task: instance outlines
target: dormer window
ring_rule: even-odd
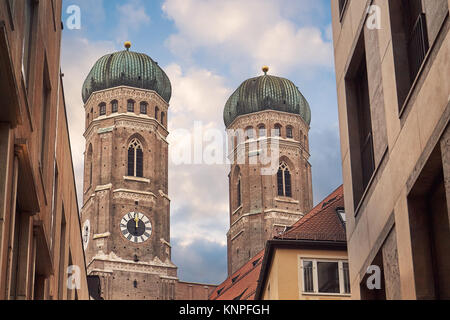
[[[338,208],[337,207],[336,212],[338,215],[341,221],[345,226],[346,222],[346,213],[344,208]]]

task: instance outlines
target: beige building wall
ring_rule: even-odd
[[[0,114],[0,299],[20,300],[47,299],[89,299],[74,178],[60,66],[61,24],[62,1],[41,0],[37,1],[0,1],[0,94],[3,103]],[[68,288],[68,276],[72,276],[74,289]],[[72,274],[68,274],[68,266],[74,266]]]
[[[353,299],[385,298],[390,299],[420,299],[449,298],[449,278],[440,271],[434,273],[428,269],[432,261],[441,269],[449,267],[448,254],[441,254],[448,246],[448,211],[442,194],[426,183],[433,179],[439,186],[446,178],[447,205],[449,194],[448,177],[450,173],[448,162],[448,123],[450,115],[450,86],[449,81],[450,45],[448,4],[446,0],[420,1],[426,17],[427,35],[430,48],[416,77],[405,81],[409,74],[405,61],[404,34],[400,31],[403,23],[397,19],[403,13],[398,8],[400,1],[375,0],[371,1],[354,1],[349,1],[340,14],[339,1],[331,1],[333,21],[333,30],[340,128],[348,244]],[[374,171],[366,188],[357,191],[358,162],[352,155],[357,153],[354,140],[356,134],[351,81],[355,58],[360,55],[363,47],[365,48],[372,128]],[[365,284],[366,270],[372,263],[382,267],[384,285],[380,293],[368,292]],[[367,7],[375,4],[380,20],[380,29],[368,29],[368,20],[375,18],[373,11],[368,14]],[[415,203],[418,198],[427,199],[428,203],[445,203],[439,208],[427,207],[417,210],[419,205]],[[440,218],[442,229],[438,230],[435,222],[421,221],[428,216],[435,220]],[[429,257],[430,247],[436,247],[435,257]],[[427,236],[432,236],[431,243],[427,243]],[[354,196],[362,193],[360,200]],[[423,226],[430,222],[429,228]]]
[[[269,268],[267,271],[266,282],[261,295],[264,300],[349,300],[351,295],[332,295],[305,293],[303,291],[303,286],[302,259],[341,261],[347,261],[347,253],[344,251],[318,250],[292,249],[284,249],[276,248]]]

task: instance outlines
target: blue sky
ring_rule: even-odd
[[[261,66],[270,65],[269,73],[287,78],[295,83],[309,102],[312,110],[312,120],[310,136],[311,161],[313,168],[313,187],[316,204],[342,183],[337,106],[329,0],[88,0],[63,0],[63,22],[70,16],[65,12],[69,5],[78,5],[81,9],[81,30],[69,30],[66,26],[63,34],[62,63],[75,169],[79,194],[81,200],[84,142],[84,114],[81,96],[81,86],[91,67],[102,55],[123,49],[123,42],[129,40],[133,45],[132,50],[147,53],[165,70],[172,82],[173,92],[169,114],[169,130],[181,128],[191,130],[195,121],[202,121],[206,127],[225,130],[222,118],[224,105],[231,94],[244,80],[261,74]],[[229,227],[228,208],[228,167],[224,165],[169,165],[169,195],[171,199],[171,227],[173,251],[172,260],[179,268],[179,279],[186,281],[220,283],[226,278],[226,233]]]

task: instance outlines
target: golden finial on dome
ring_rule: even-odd
[[[269,70],[269,67],[267,66],[263,66],[262,71],[263,71],[266,76]]]
[[[128,51],[130,49],[132,44],[131,43],[130,41],[126,41],[124,44],[125,47]]]

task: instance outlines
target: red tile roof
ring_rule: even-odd
[[[276,239],[287,240],[304,240],[327,241],[346,241],[346,232],[345,227],[337,213],[338,208],[344,208],[344,201],[343,186],[341,186],[324,200],[284,233],[274,238]]]
[[[210,296],[209,300],[254,300],[254,298],[257,286],[257,282],[260,274],[261,266],[264,255],[264,250],[263,250],[241,268],[228,278],[220,285],[216,289]]]
[[[344,208],[343,186],[341,186],[330,195],[301,219],[280,236],[275,237],[275,239],[284,240],[303,240],[326,241],[346,241],[346,235],[345,228],[336,211],[337,208]],[[265,250],[263,250],[216,288],[209,298],[211,300],[254,300],[259,279],[263,260],[265,254]]]

